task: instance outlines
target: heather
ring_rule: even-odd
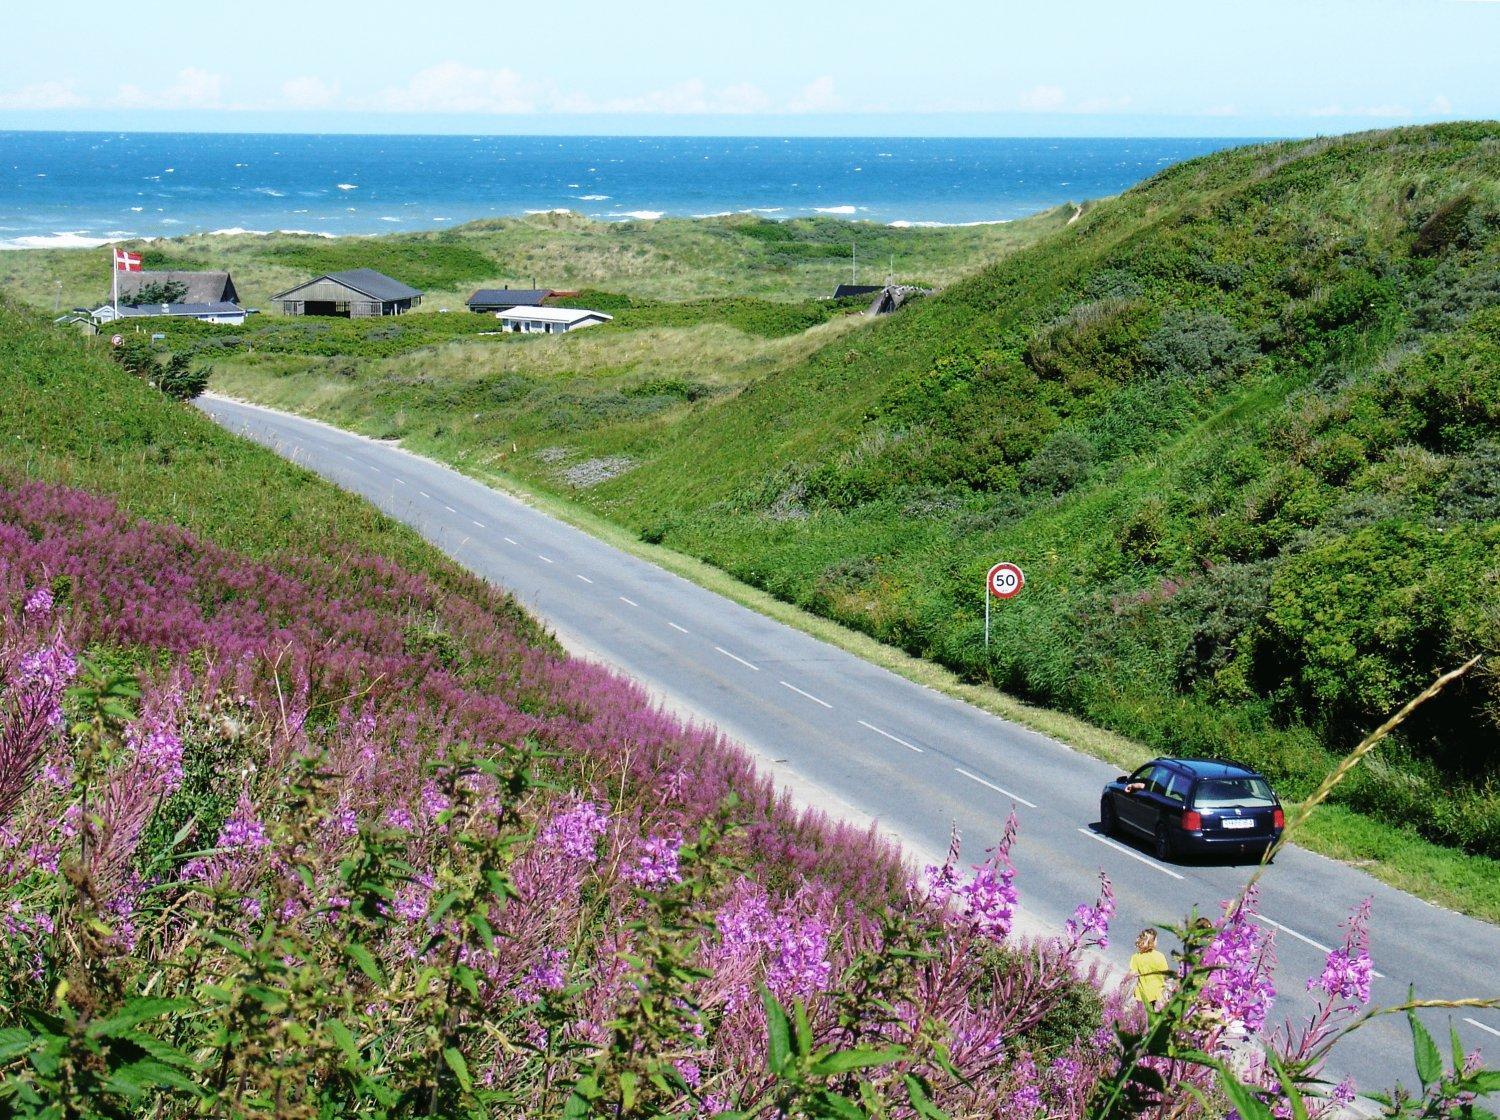
[[[1090,947],[1107,944],[1113,904],[1107,878],[1054,940],[1015,938],[1014,819],[975,868],[960,867],[957,853],[917,876],[877,837],[794,808],[715,732],[676,723],[620,678],[538,644],[501,595],[474,586],[461,593],[362,552],[250,559],[76,490],[32,482],[0,490],[0,901],[6,932],[0,984],[0,1101],[16,1115],[562,1115],[1049,1116],[1172,1114],[1214,1113],[1232,1086],[1271,1102],[1284,1096],[1244,1040],[1271,1020],[1270,934],[1251,920],[1253,896],[1187,936],[1184,970],[1210,979],[1181,984],[1182,1023],[1142,1014],[1086,963]],[[1359,913],[1315,986],[1327,994],[1321,1019],[1287,1033],[1283,1052],[1314,1080],[1327,1042],[1368,1002],[1367,913]],[[1241,1074],[1217,1082],[1216,1065],[1239,1048]]]

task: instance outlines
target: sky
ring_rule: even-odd
[[[430,133],[1009,136],[1298,136],[1433,120],[1500,117],[1500,0],[1074,0],[1068,4],[968,0],[721,3],[716,0],[494,5],[443,1],[230,5],[72,0],[67,5],[21,4],[5,13],[6,59],[0,74],[0,129]]]

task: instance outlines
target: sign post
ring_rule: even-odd
[[[984,633],[986,652],[990,644],[990,601],[992,597],[1004,600],[1013,598],[1020,593],[1026,581],[1022,571],[1015,563],[1002,562],[992,566],[987,575],[984,597],[985,613]]]

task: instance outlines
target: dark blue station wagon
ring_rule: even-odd
[[[1284,811],[1266,779],[1255,771],[1227,760],[1187,758],[1157,758],[1128,776],[1121,776],[1104,786],[1099,812],[1103,833],[1133,835],[1150,840],[1158,860],[1196,853],[1261,854],[1280,837],[1284,827]]]

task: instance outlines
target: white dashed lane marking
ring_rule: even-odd
[[[1183,880],[1184,876],[1172,870],[1149,858],[1087,828],[1079,827],[1077,831],[1117,851],[1177,880]]]
[[[973,781],[1010,798],[1014,801],[1033,809],[1037,808],[1036,804],[979,776],[959,767],[954,767],[955,771]]]
[[[547,563],[551,564],[555,562],[551,558],[546,556],[542,554],[537,554],[539,559]]]
[[[690,632],[685,628],[669,620],[668,625],[682,633],[686,634]]]
[[[863,720],[857,720],[860,725],[872,731],[917,753],[925,753],[923,749],[880,728]]]
[[[618,596],[619,600],[631,606],[636,607],[640,605],[632,600],[622,595]]]
[[[515,545],[519,543],[512,538],[507,536],[502,538],[508,543]]]
[[[1479,1029],[1500,1038],[1500,1031],[1476,1020],[1472,1018],[1464,1017],[1465,1022]]]
[[[471,520],[473,525],[481,529],[485,528],[484,524],[476,520]]]
[[[759,667],[733,653],[721,647],[715,646],[716,651],[754,671],[759,671]]]
[[[588,577],[579,573],[575,573],[576,577],[586,583],[593,584],[594,581]]]
[[[1304,943],[1325,954],[1333,952],[1332,948],[1317,941],[1299,932],[1294,929],[1261,914],[1251,915],[1263,923]],[[1372,969],[1372,975],[1378,978],[1384,978],[1384,974]]]
[[[779,683],[790,690],[828,709],[832,709],[833,705],[811,694],[782,679]]]

